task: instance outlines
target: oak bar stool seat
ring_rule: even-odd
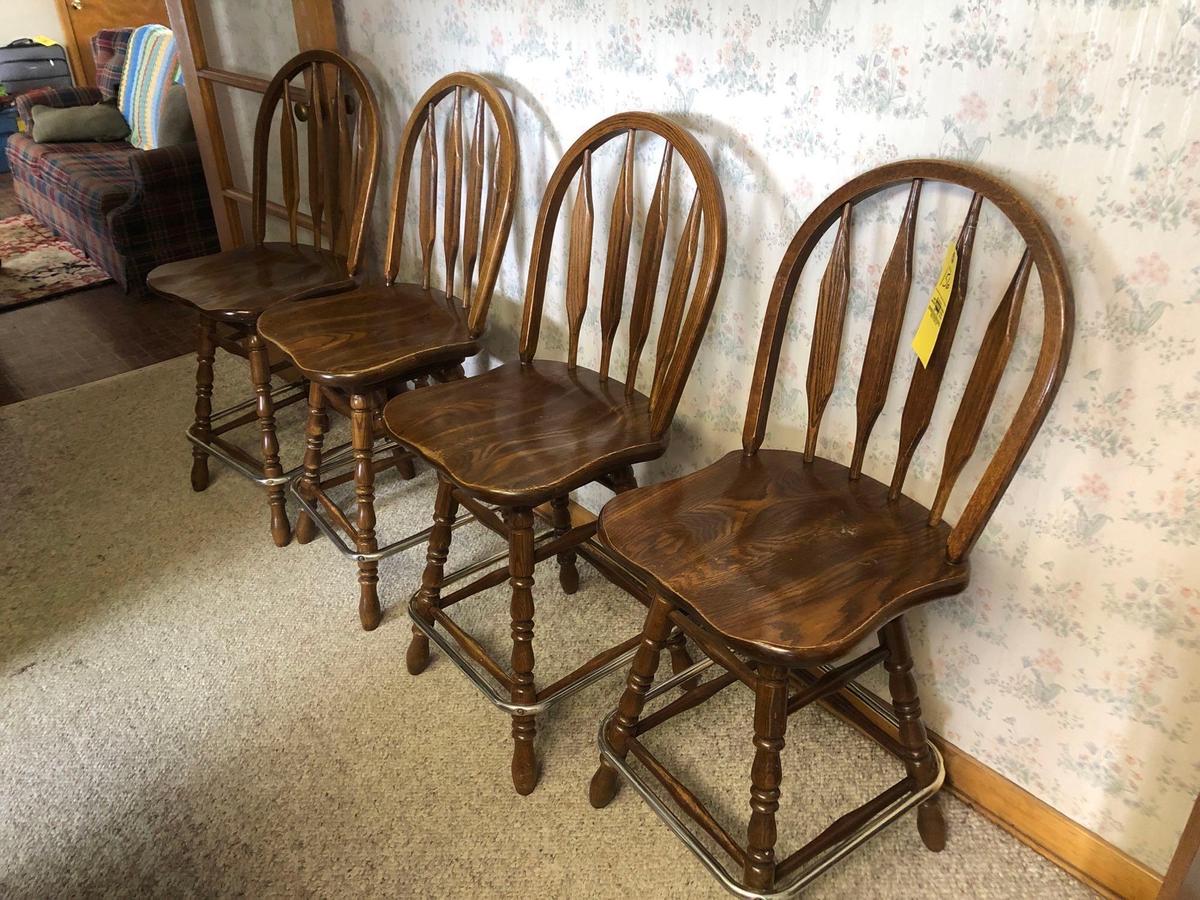
[[[423,394],[428,383],[462,379],[462,363],[480,351],[491,299],[511,228],[519,175],[518,142],[511,110],[497,88],[484,77],[460,71],[437,80],[418,101],[402,132],[393,188],[389,235],[381,284],[361,286],[329,297],[284,302],[271,307],[258,319],[257,334],[286,357],[310,381],[304,464],[289,486],[301,509],[296,528],[297,542],[306,543],[323,533],[358,568],[359,622],[365,630],[374,630],[383,618],[378,591],[378,566],[381,559],[426,542],[431,528],[381,546],[376,533],[375,476],[394,467],[403,479],[415,477],[412,452],[396,444],[383,425],[382,407],[391,397]],[[415,204],[421,282],[401,281],[406,213]],[[324,449],[330,408],[350,417],[352,437],[350,448]],[[343,510],[326,489],[353,479],[354,511]],[[436,269],[444,276],[440,288],[434,285]],[[439,154],[439,134],[446,135]]]
[[[439,290],[408,283],[365,287],[329,297],[280,303],[264,314],[258,324],[260,334],[283,352],[308,379],[322,384],[341,387],[381,382],[429,368],[454,366],[479,352],[480,346],[470,331],[461,302]]]
[[[163,298],[191,307],[199,317],[194,421],[186,434],[193,446],[192,487],[200,492],[209,485],[208,459],[211,455],[266,489],[274,544],[285,547],[293,537],[284,492],[293,473],[282,470],[275,421],[277,409],[304,400],[307,392],[302,380],[272,387],[274,376],[295,374],[286,359],[272,359],[272,352],[255,328],[260,315],[275,304],[352,289],[363,251],[363,232],[371,210],[379,164],[379,113],[376,99],[361,70],[337,53],[327,50],[307,50],[290,59],[266,85],[254,131],[252,191],[253,244],[202,257],[174,262],[154,269],[147,278],[148,287]],[[213,362],[218,348],[248,361],[254,399],[213,412]],[[276,126],[282,177],[283,205],[272,206],[267,197],[269,149]],[[260,430],[260,460],[223,437],[227,432],[255,422]],[[287,241],[266,241],[268,206],[287,220]],[[301,231],[309,233],[309,243],[301,243]],[[301,212],[302,193],[309,211]]]
[[[802,452],[762,449],[752,456],[733,451],[716,463],[679,479],[649,486],[613,498],[601,512],[600,539],[657,590],[662,591],[738,649],[786,665],[811,665],[841,656],[883,622],[922,602],[961,591],[968,582],[969,564],[948,562],[945,548],[951,530],[945,522],[929,527],[929,510],[905,496],[889,503],[887,486],[865,475],[851,481],[847,467],[819,457],[806,464]]]
[[[521,795],[533,792],[541,772],[534,748],[538,714],[622,666],[638,641],[633,634],[545,686],[536,684],[534,574],[537,563],[555,557],[564,594],[578,591],[577,552],[594,537],[596,524],[571,514],[570,491],[595,482],[618,494],[637,485],[631,464],[660,456],[667,447],[668,431],[711,312],[724,265],[726,221],[723,197],[710,159],[691,133],[658,114],[631,112],[608,117],[590,128],[568,149],[550,177],[538,215],[526,287],[518,361],[465,380],[436,385],[390,399],[382,415],[390,433],[438,470],[439,484],[421,586],[408,604],[415,630],[405,661],[411,674],[420,674],[428,663],[432,639],[496,708],[511,716],[513,786]],[[592,181],[593,155],[602,151],[617,161],[603,277],[598,286],[599,370],[581,364],[578,353],[589,302],[595,210]],[[448,586],[474,570],[444,571],[459,506],[506,539],[507,563],[450,592]],[[508,615],[513,647],[507,664],[500,662],[450,615],[451,607],[507,580],[512,593]],[[560,218],[569,221],[565,286],[562,295],[568,342],[566,362],[536,358],[550,267]],[[661,160],[646,209],[640,251],[631,255],[638,138],[661,146]],[[683,183],[686,217],[680,214],[672,264],[663,265],[676,180]],[[668,283],[656,340],[650,338],[661,274]],[[691,665],[680,634],[669,644],[673,668]],[[614,350],[619,332],[626,339],[627,357],[614,372]],[[645,366],[642,393],[637,380],[644,348],[654,348],[654,366]],[[535,512],[551,520],[552,530],[535,535]],[[569,216],[562,209],[569,192],[575,196]]]
[[[572,371],[564,361],[536,360],[527,365],[509,363],[475,377],[440,386],[436,391],[418,391],[398,396],[385,406],[384,421],[393,432],[403,436],[402,442],[454,483],[489,503],[538,505],[589,483],[613,469],[660,456],[666,448],[665,436],[655,436],[651,427],[649,400],[639,392],[627,393],[623,384],[611,378],[604,381],[593,371],[579,367]]]
[[[278,302],[341,291],[354,287],[355,281],[347,276],[347,259],[329,251],[306,246],[275,242],[239,248],[200,258],[176,261],[156,268],[148,277],[148,284],[159,296],[188,305],[217,319],[252,324],[263,311]]]
[[[1060,249],[1045,223],[1024,198],[990,174],[949,160],[910,160],[868,171],[835,191],[803,222],[784,255],[767,306],[740,449],[696,473],[617,496],[600,512],[598,534],[619,562],[643,580],[653,598],[622,697],[599,731],[601,762],[590,784],[589,801],[599,809],[614,799],[619,776],[632,785],[728,891],[743,897],[791,897],[862,842],[913,808],[925,847],[936,852],[946,845],[945,824],[938,801],[945,767],[925,731],[904,616],[908,609],[967,588],[970,552],[1045,418],[1066,369],[1074,320],[1073,296]],[[784,775],[781,759],[790,715],[820,699],[895,756],[906,772],[902,780],[843,815],[786,856],[777,852],[776,818]],[[743,844],[644,744],[641,737],[739,681],[752,689],[754,705],[748,820]],[[882,272],[857,380],[854,441],[843,447],[849,466],[817,455],[822,416],[836,385],[851,281],[851,224],[857,203],[880,192],[899,189],[908,193],[895,241]],[[943,266],[934,300],[928,301],[941,324],[924,363],[906,354],[900,370],[909,372],[890,483],[885,485],[862,472],[873,428],[888,399],[913,281],[914,244],[924,184],[936,198],[970,193],[966,216]],[[792,300],[815,247],[831,229],[834,237],[816,297],[806,383],[808,418],[803,451],[762,448]],[[977,447],[1012,350],[1030,276],[1035,270],[1041,282],[1044,312],[1039,356],[1022,400],[954,526],[943,521],[948,500]],[[940,480],[929,508],[903,495],[908,469],[931,422],[964,306],[984,303],[990,316],[946,438]],[[1000,301],[968,294],[972,255],[985,199],[1006,218],[1025,246]],[[659,653],[678,628],[709,657],[655,685]],[[880,664],[887,673],[890,707],[854,680]],[[685,691],[647,714],[646,704],[678,687]],[[731,867],[697,836],[697,827],[733,862]],[[700,682],[702,670],[716,664],[724,674]],[[1006,243],[989,236],[985,247],[1000,253]],[[860,647],[875,632],[877,647]]]

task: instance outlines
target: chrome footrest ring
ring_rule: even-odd
[[[287,484],[302,467],[298,466],[283,473],[279,476],[266,477],[260,469],[251,468],[244,461],[233,456],[226,451],[220,445],[208,442],[196,434],[194,423],[185,430],[185,436],[190,442],[203,450],[208,455],[220,461],[247,479],[261,486],[268,487]],[[291,382],[274,389],[270,393],[273,403],[294,402],[307,395],[307,389],[304,382]],[[257,396],[236,405],[218,411],[210,415],[210,428],[214,425],[219,426],[222,421],[248,410],[257,403]],[[248,421],[247,426],[255,423]]]
[[[629,763],[618,755],[608,738],[608,729],[617,714],[615,709],[602,721],[598,735],[598,746],[604,761],[613,767],[728,892],[745,900],[782,900],[794,897],[826,871],[870,838],[936,793],[944,784],[945,770],[941,754],[931,742],[927,743],[936,767],[936,776],[930,784],[897,800],[842,841],[822,853],[776,889],[764,892],[751,890],[741,884],[687,826],[676,811],[667,805]],[[852,681],[844,688],[893,725],[898,725],[894,713],[873,694]],[[647,700],[666,692],[691,678],[712,660],[704,660],[648,691]]]
[[[305,497],[299,489],[305,474],[302,466],[290,471],[288,479],[289,492],[292,497],[313,522],[321,534],[332,542],[341,555],[355,562],[378,561],[428,541],[433,525],[370,552],[361,552],[347,544],[342,535],[326,518],[316,503]],[[335,449],[331,456],[323,460],[319,473],[341,466],[353,457],[353,448],[345,444]],[[396,442],[387,440],[372,447],[372,458],[397,449],[404,449]],[[452,530],[475,521],[475,515],[465,513],[458,516],[451,525]]]

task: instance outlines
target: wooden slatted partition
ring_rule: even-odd
[[[239,207],[251,203],[251,191],[234,183],[226,138],[218,111],[218,87],[263,94],[270,80],[259,75],[225,70],[211,66],[196,0],[166,0],[170,25],[176,36],[190,110],[195,126],[211,202],[222,249],[233,249],[246,241]],[[336,21],[332,0],[292,0],[298,49],[338,49]],[[321,230],[326,212],[330,226],[347,211],[313,208],[311,216],[298,211],[299,182],[284,178],[284,204],[267,203],[267,214],[288,222],[289,231],[293,234],[297,228]],[[282,146],[294,149],[294,132],[281,131]],[[335,116],[345,116],[347,111],[338,104],[330,104]],[[327,152],[349,155],[349,147],[332,147]],[[305,100],[304,92],[293,88],[293,99]],[[332,126],[326,130],[333,136],[340,132]],[[329,196],[344,196],[331,189]],[[285,161],[285,173],[292,169]]]

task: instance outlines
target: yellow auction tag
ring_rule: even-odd
[[[37,35],[32,39],[34,42],[43,46],[56,46],[58,42],[44,35]]]
[[[927,367],[936,342],[943,319],[947,309],[957,266],[957,246],[953,243],[947,248],[941,271],[935,284],[922,319],[912,342],[912,347],[923,365]]]

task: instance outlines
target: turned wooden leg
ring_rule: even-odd
[[[273,402],[271,398],[271,380],[270,365],[265,342],[255,331],[248,336],[247,345],[252,380],[257,397],[256,411],[261,433],[261,450],[263,458],[263,472],[266,477],[279,477],[283,475],[276,432]],[[291,541],[291,530],[286,510],[285,484],[276,484],[267,487],[271,516],[271,533],[277,547],[284,547]]]
[[[396,447],[392,452],[393,466],[402,480],[410,480],[415,477],[415,468],[412,454],[400,447]],[[374,414],[375,434],[381,438],[387,438],[388,432],[383,417],[383,408],[388,398],[385,393],[377,398]],[[408,389],[403,383],[393,388],[393,397],[403,393]]]
[[[889,686],[894,710],[899,722],[899,741],[910,753],[904,764],[909,774],[922,787],[931,783],[936,777],[936,765],[929,747],[923,722],[916,682],[912,674],[913,662],[905,624],[902,617],[892,621],[879,632],[880,641],[888,653],[884,665],[889,675]],[[939,798],[936,794],[918,807],[918,830],[923,842],[930,851],[938,852],[945,848],[946,828]]]
[[[513,676],[512,702],[530,704],[536,701],[533,671],[534,602],[532,593],[534,564],[533,556],[534,542],[532,509],[516,507],[509,516],[509,564],[512,595],[510,608],[512,645],[511,667]],[[530,715],[512,715],[512,735],[514,742],[512,769],[513,782],[518,794],[530,794],[538,782],[539,773],[534,748],[536,729],[535,717]]]
[[[374,401],[372,395],[356,393],[351,396],[351,420],[356,504],[357,510],[355,524],[357,550],[361,553],[371,553],[378,549],[375,531],[376,518],[374,507],[374,472],[372,456],[373,438]],[[382,616],[377,592],[378,561],[359,561],[358,566],[358,580],[360,589],[359,612],[362,629],[370,631],[377,627]]]
[[[576,562],[577,554],[573,549],[557,554],[560,585],[565,593],[569,595],[573,594],[579,589],[579,575]],[[571,520],[568,495],[554,498],[551,502],[553,517],[554,532],[556,537],[567,533],[571,527]]]
[[[452,526],[458,512],[458,503],[454,496],[454,488],[450,482],[439,478],[432,529],[427,547],[426,563],[418,596],[418,608],[428,611],[437,606],[440,596],[440,589],[453,531]],[[419,675],[429,663],[429,642],[425,634],[414,625],[412,639],[406,654],[406,665],[410,674]],[[432,614],[425,613],[425,621],[433,623]]]
[[[396,447],[392,452],[393,461],[394,467],[402,480],[410,480],[414,478],[416,474],[414,460],[411,454],[402,448]]]
[[[194,413],[194,434],[206,443],[211,437],[211,423],[213,384],[213,367],[216,346],[214,338],[215,324],[208,318],[201,316],[198,323],[196,390]],[[194,491],[203,492],[209,484],[208,453],[193,443],[192,454],[191,484]]]
[[[320,488],[320,470],[324,436],[328,427],[328,418],[325,408],[325,397],[320,387],[315,381],[309,384],[309,412],[306,427],[306,446],[304,460],[304,475],[297,486],[301,493],[310,503],[316,503],[316,495]],[[305,544],[312,541],[317,535],[316,525],[306,511],[300,511],[295,528],[295,537],[298,543]]]
[[[785,668],[772,665],[759,665],[754,718],[755,738],[755,756],[752,766],[750,799],[751,815],[747,832],[748,839],[744,878],[746,885],[755,890],[769,890],[774,887],[777,862],[774,849],[777,837],[776,822],[782,776],[780,753],[783,749],[787,717],[787,698],[788,674]]]
[[[644,625],[641,642],[637,648],[616,715],[609,726],[608,737],[618,755],[624,759],[628,749],[628,739],[632,736],[657,671],[661,652],[670,635],[670,603],[661,597],[654,597]],[[589,801],[594,808],[604,808],[614,797],[618,787],[617,771],[602,757],[598,768],[594,774],[589,787]]]
[[[692,666],[694,662],[687,649],[685,636],[681,631],[675,633],[665,642],[670,655],[672,674],[679,674]],[[690,690],[699,685],[700,674],[686,681],[679,687],[684,691]]]
[[[623,493],[629,490],[635,489],[638,485],[632,466],[625,466],[618,470],[611,476],[612,484],[615,493]]]

